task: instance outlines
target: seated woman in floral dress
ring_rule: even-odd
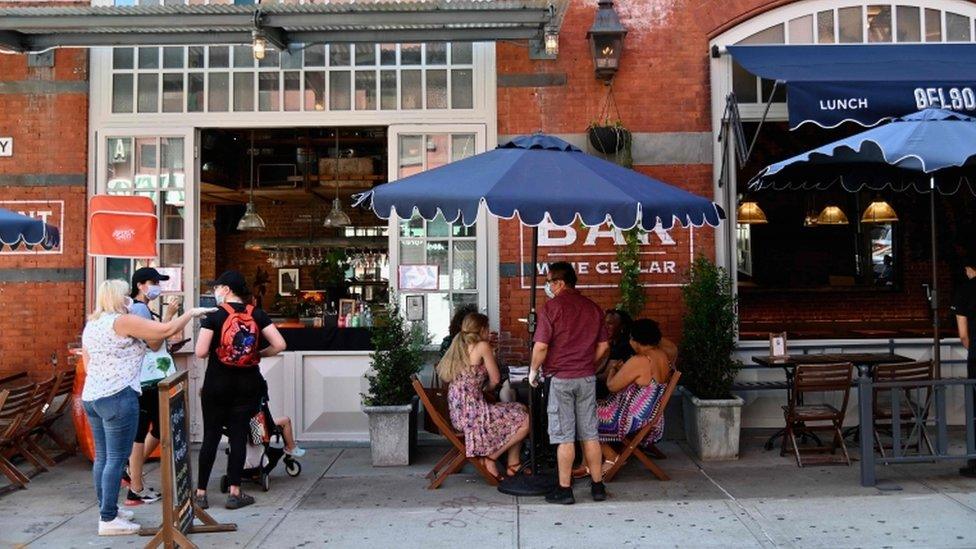
[[[521,466],[519,454],[521,443],[529,433],[529,419],[527,410],[524,405],[517,403],[504,403],[490,404],[485,400],[484,391],[496,387],[501,381],[497,362],[489,341],[488,318],[481,313],[471,313],[464,318],[461,330],[454,338],[450,346],[436,368],[437,373],[444,382],[449,383],[448,398],[451,422],[455,428],[463,432],[467,457],[481,457],[487,470],[499,478],[496,462],[503,453],[507,452],[507,475],[515,475]]]
[[[607,384],[611,394],[607,400],[598,402],[597,412],[599,438],[601,442],[621,442],[624,437],[640,430],[653,415],[670,378],[674,356],[663,348],[661,331],[656,321],[648,319],[642,319],[633,323],[629,341],[636,354],[622,364],[613,367],[608,374]],[[664,421],[662,415],[640,446],[649,447],[662,438],[664,430]],[[609,468],[616,456],[611,452],[603,467]],[[666,348],[671,351],[672,345]]]

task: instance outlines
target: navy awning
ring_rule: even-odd
[[[753,75],[786,83],[790,126],[795,127],[805,122],[812,122],[825,127],[833,127],[849,120],[868,126],[922,109],[934,107],[976,114],[976,43],[955,44],[792,45],[747,45],[729,46],[728,51],[739,64]]]

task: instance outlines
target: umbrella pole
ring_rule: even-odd
[[[933,175],[930,180],[930,206],[931,228],[931,245],[932,277],[931,307],[933,318],[933,361],[935,368],[936,376],[941,378],[940,320],[939,315],[938,284],[938,275],[937,260],[938,256],[937,247],[936,214],[936,191],[935,178]]]
[[[527,324],[529,336],[528,346],[529,344],[530,368],[531,366],[531,357],[533,345],[534,334],[536,327],[536,308],[538,249],[538,225],[532,227],[531,268],[530,297],[529,295],[529,310],[527,318]],[[536,429],[530,426],[530,468],[534,474],[541,474],[541,469],[536,462]],[[534,407],[535,389],[530,387],[530,405],[534,414]]]

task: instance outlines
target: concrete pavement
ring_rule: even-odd
[[[233,512],[223,509],[216,478],[211,480],[211,512],[219,520],[239,524],[235,533],[193,535],[193,540],[202,547],[521,547],[525,548],[626,546],[645,547],[976,547],[976,481],[955,475],[957,463],[925,464],[878,469],[882,488],[861,488],[856,465],[797,468],[792,458],[761,450],[762,433],[745,434],[742,460],[734,462],[697,464],[682,445],[667,442],[661,447],[670,457],[660,463],[673,480],[659,483],[634,461],[608,486],[611,498],[602,504],[590,501],[587,481],[577,483],[575,506],[551,506],[539,498],[513,498],[486,486],[472,471],[456,475],[435,491],[426,490],[423,476],[446,447],[422,446],[416,465],[399,468],[371,468],[368,448],[314,448],[302,459],[303,475],[289,479],[280,467],[275,472],[270,493],[251,486],[257,505]],[[75,457],[34,479],[29,489],[0,496],[0,546],[63,547],[114,547],[143,546],[148,537],[99,538],[95,535],[97,514],[87,463]],[[136,520],[148,526],[159,522],[160,505],[135,507]],[[158,472],[153,466],[147,483],[158,486]]]

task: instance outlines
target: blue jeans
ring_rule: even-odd
[[[92,401],[82,402],[90,424],[95,447],[95,456],[93,468],[93,479],[100,508],[100,517],[102,521],[110,521],[116,518],[118,511],[118,501],[123,468],[130,455],[138,425],[139,415],[138,392],[128,387],[115,394]]]

